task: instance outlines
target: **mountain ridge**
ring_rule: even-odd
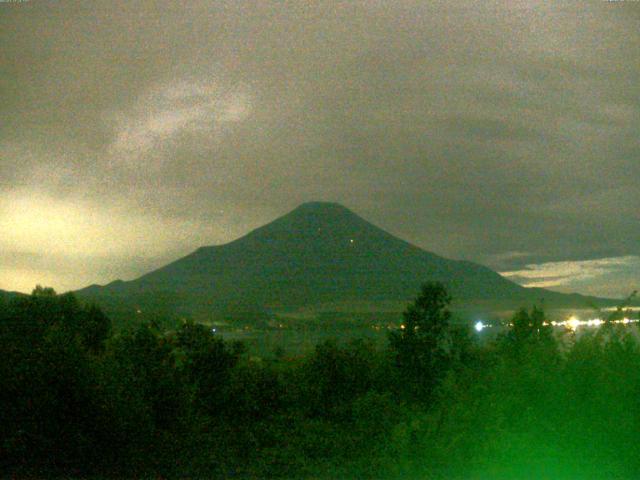
[[[115,281],[105,286],[93,286],[77,291],[79,295],[101,303],[119,303],[152,309],[155,301],[160,308],[182,315],[203,318],[228,312],[285,311],[322,305],[345,305],[358,302],[377,304],[393,302],[405,304],[413,298],[424,281],[435,280],[443,282],[450,291],[457,304],[492,303],[514,306],[539,302],[543,298],[547,304],[571,304],[599,300],[592,297],[568,295],[541,289],[527,289],[507,279],[485,266],[464,260],[451,260],[411,244],[374,225],[342,205],[330,202],[306,202],[284,215],[226,244],[200,247],[188,255],[130,281]]]

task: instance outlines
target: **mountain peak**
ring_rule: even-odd
[[[310,201],[301,204],[289,213],[319,215],[342,215],[347,214],[356,215],[346,207],[336,202],[318,201]]]
[[[285,215],[251,233],[256,233],[289,237],[293,238],[312,237],[321,238],[326,235],[333,236],[347,236],[354,235],[358,232],[371,234],[375,231],[379,235],[382,231],[362,218],[346,207],[338,203],[314,201],[303,203]]]

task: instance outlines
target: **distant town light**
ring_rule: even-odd
[[[608,323],[625,325],[638,324],[640,319],[625,317],[615,320],[604,320],[600,318],[594,318],[586,320],[580,320],[577,316],[573,315],[567,319],[562,321],[544,321],[543,326],[564,327],[575,333],[579,327],[600,327]],[[480,332],[487,328],[494,326],[490,324],[485,324],[479,320],[474,325],[474,329],[478,332]],[[503,326],[507,327],[513,327],[513,323],[509,322]]]
[[[566,325],[566,326],[570,328],[571,330],[576,331],[578,327],[581,323],[579,319],[577,319],[574,315],[567,320]]]

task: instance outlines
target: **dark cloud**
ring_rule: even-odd
[[[210,2],[40,2],[0,3],[0,115],[0,224],[3,228],[0,288],[28,288],[16,278],[15,269],[30,270],[29,282],[41,271],[62,289],[142,274],[149,266],[207,243],[226,242],[310,199],[339,201],[399,236],[444,255],[483,262],[505,272],[549,262],[578,261],[639,255],[640,102],[638,21],[640,5],[630,2],[558,2],[493,0],[486,2],[369,2],[228,1]],[[79,260],[91,265],[74,279],[61,279]],[[612,292],[600,276],[583,289]],[[32,256],[55,252],[46,265]]]

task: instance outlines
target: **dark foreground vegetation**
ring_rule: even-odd
[[[519,311],[513,319],[514,327],[491,343],[478,344],[464,331],[451,327],[448,296],[440,284],[427,284],[404,316],[404,327],[391,335],[384,349],[362,340],[345,344],[323,343],[307,356],[292,359],[280,350],[263,359],[249,356],[240,343],[226,343],[201,325],[186,323],[169,333],[141,324],[113,334],[109,320],[98,308],[81,306],[72,295],[56,295],[52,290],[39,288],[31,295],[0,305],[0,468],[1,477],[252,478],[588,479],[636,478],[640,468],[640,346],[626,327],[610,324],[576,338],[570,331],[558,338],[544,322],[543,310]]]

